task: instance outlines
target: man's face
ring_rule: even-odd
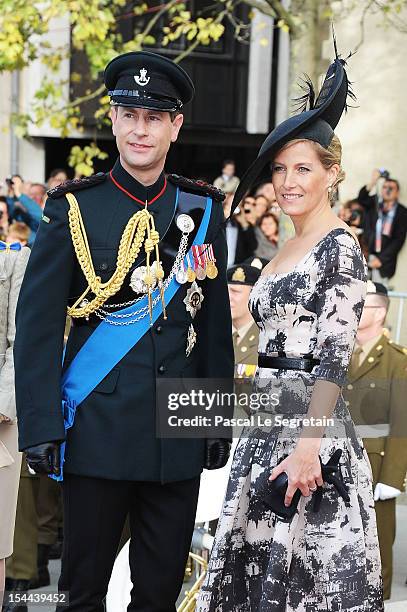
[[[384,202],[392,202],[398,200],[399,192],[398,188],[396,183],[392,181],[385,181],[382,188],[382,197]]]
[[[234,176],[235,171],[235,167],[234,164],[227,164],[223,167],[222,174],[230,178]]]
[[[41,185],[37,185],[33,184],[35,185],[31,185],[28,191],[28,197],[29,197],[35,201],[36,201],[39,206],[43,207],[44,205],[44,197],[46,192],[45,191]]]
[[[111,116],[112,122],[112,131],[116,138],[117,147],[124,167],[135,170],[161,170],[164,164],[167,153],[171,143],[176,141],[183,122],[183,115],[177,115],[172,122],[170,113],[152,110],[117,106],[112,108]]]
[[[228,286],[230,303],[232,318],[232,323],[236,320],[241,319],[249,312],[248,303],[249,297],[252,287],[247,285],[243,285],[231,283]]]
[[[10,231],[7,236],[6,239],[6,243],[12,244],[18,242],[23,246],[26,246],[28,241],[21,238],[17,235]]]
[[[7,231],[9,223],[8,220],[8,210],[6,202],[0,201],[0,228],[3,228],[4,231]]]
[[[366,330],[375,328],[379,325],[383,325],[386,317],[386,308],[383,303],[382,299],[374,294],[367,294],[365,301],[364,306],[359,324],[359,330]]]
[[[8,218],[8,210],[6,202],[0,201],[0,214],[2,213],[1,217],[3,221],[6,218]]]
[[[54,176],[48,180],[48,188],[51,189],[58,186],[67,180],[67,174],[63,171],[61,171]]]
[[[263,195],[258,195],[255,199],[255,205],[254,209],[256,216],[258,219],[262,217],[269,209],[270,205],[268,199]]]

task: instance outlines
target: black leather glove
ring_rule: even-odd
[[[205,456],[205,460],[204,467],[209,470],[219,469],[225,466],[229,458],[231,445],[231,442],[225,439],[207,439],[206,442]]]
[[[39,474],[51,474],[60,475],[60,452],[59,450],[60,442],[53,441],[44,443],[25,449],[27,463],[30,468]]]

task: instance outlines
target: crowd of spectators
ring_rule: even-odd
[[[46,184],[36,182],[26,181],[18,174],[13,175],[5,180],[1,188],[0,203],[0,240],[9,243],[19,242],[23,245],[32,246],[41,220],[46,198],[47,190],[58,185],[68,178],[65,170],[57,169],[51,172]]]
[[[392,178],[388,171],[375,169],[368,183],[361,188],[357,198],[349,201],[340,206],[339,215],[350,227],[357,237],[368,264],[371,279],[375,282],[379,282],[387,286],[396,271],[398,255],[405,242],[407,231],[407,208],[399,202],[400,188],[398,180]]]

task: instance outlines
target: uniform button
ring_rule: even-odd
[[[247,347],[246,346],[242,346],[241,349],[242,352],[246,352],[247,351]]]
[[[348,384],[347,387],[348,390],[352,390],[353,389],[353,385],[352,384]]]
[[[371,382],[373,383],[370,383],[370,388],[375,388],[376,387],[375,383]]]
[[[385,456],[385,451],[381,451],[380,454],[382,457]]]
[[[108,264],[106,262],[102,262],[100,265],[100,269],[103,270],[107,270],[108,268]]]
[[[161,334],[162,332],[162,327],[163,326],[159,325],[155,328],[155,330],[157,334]]]
[[[381,349],[383,348],[382,345],[378,345],[376,348],[377,351],[383,350]]]
[[[346,407],[347,406],[351,405],[350,404],[350,403],[347,399],[345,402]]]
[[[164,365],[160,365],[158,368],[158,373],[160,374],[164,374],[165,370],[166,370]]]
[[[374,358],[373,357],[369,357],[368,360],[369,364],[370,363],[374,362]]]

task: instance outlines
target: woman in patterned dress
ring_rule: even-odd
[[[255,374],[256,392],[278,394],[279,404],[274,411],[285,416],[334,417],[334,426],[310,428],[275,426],[247,430],[243,433],[235,452],[229,482],[206,578],[197,603],[197,612],[379,612],[383,610],[380,559],[376,529],[370,465],[360,439],[356,436],[351,418],[340,391],[345,379],[365,295],[366,265],[357,242],[331,208],[332,195],[344,175],[341,169],[341,146],[333,131],[345,105],[347,82],[342,61],[337,59],[330,68],[316,105],[311,109],[277,127],[268,138],[260,151],[257,171],[264,166],[265,148],[272,162],[272,179],[279,207],[294,221],[295,235],[266,267],[251,293],[249,305],[260,330],[259,353],[263,357]],[[282,520],[262,501],[265,488],[283,471],[289,476],[285,502],[288,507],[297,488],[302,492],[296,513],[290,522]],[[350,499],[346,502],[334,487],[323,482],[319,456],[324,465],[337,449],[341,449],[340,470]],[[257,175],[251,166],[236,200]],[[311,363],[309,370],[298,370],[294,357]],[[315,512],[313,494],[322,492],[319,511]],[[284,367],[271,367],[276,357],[283,359]]]

